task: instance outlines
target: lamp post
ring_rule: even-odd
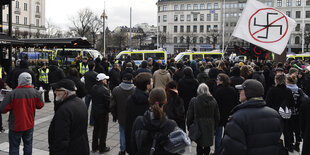
[[[105,58],[105,54],[106,50],[105,52],[106,47],[105,40],[105,21],[108,17],[105,12],[105,10],[104,10],[101,16],[101,17],[103,20],[103,53]]]

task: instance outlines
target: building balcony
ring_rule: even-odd
[[[40,18],[41,16],[40,12],[36,12],[35,15],[36,18]]]
[[[21,13],[21,9],[19,8],[15,8],[14,13],[16,14],[20,14]]]

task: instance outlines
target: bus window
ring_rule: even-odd
[[[146,60],[150,57],[154,59],[152,60],[165,60],[164,55],[166,54],[162,53],[144,53],[144,59]]]
[[[304,60],[308,60],[309,62],[310,58],[310,57],[306,56],[305,55]]]
[[[83,51],[83,57],[92,58],[92,57],[88,51]]]
[[[302,60],[302,57],[298,56],[297,57],[296,55],[295,60]]]
[[[187,61],[190,60],[190,55],[184,55],[182,59],[183,61]]]
[[[196,60],[197,59],[199,61],[203,60],[203,55],[201,54],[193,54],[192,56],[193,58],[191,59]]]
[[[129,54],[122,54],[119,58],[120,61],[125,61],[128,55]]]
[[[64,50],[58,50],[57,57],[65,58],[65,57],[69,58],[73,58],[77,57],[80,53],[80,51],[72,50],[65,50],[65,52],[62,51]]]
[[[205,60],[207,58],[211,58],[215,59],[220,60],[222,56],[221,54],[205,54],[204,56]]]
[[[143,60],[143,56],[142,53],[132,53],[131,56],[132,60]]]

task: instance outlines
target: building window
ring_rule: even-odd
[[[211,21],[211,14],[207,14],[207,21]]]
[[[297,24],[295,28],[295,31],[300,31],[300,24]]]
[[[307,0],[306,3],[306,5],[310,5],[310,0]]]
[[[158,16],[158,23],[160,23],[160,16]]]
[[[24,3],[24,11],[27,11],[28,7],[27,3]]]
[[[19,24],[19,16],[16,16],[16,24]]]
[[[286,15],[289,17],[291,17],[291,15],[290,11],[286,11]]]
[[[193,32],[197,32],[197,26],[195,24],[193,27]]]
[[[201,10],[205,9],[205,5],[204,4],[200,4],[200,8]]]
[[[174,21],[178,21],[178,15],[174,15]]]
[[[295,38],[295,44],[300,44],[300,38],[301,37],[297,36]]]
[[[40,6],[38,4],[36,7],[36,13],[39,13],[40,11]]]
[[[174,31],[176,34],[177,30],[177,26],[174,26]]]
[[[158,6],[158,12],[160,12],[160,6]]]
[[[180,15],[180,21],[184,21],[184,15]]]
[[[210,32],[211,26],[209,25],[207,25],[207,32]]]
[[[174,43],[177,43],[177,37],[174,37]]]
[[[16,8],[19,8],[19,1],[16,1]]]
[[[301,6],[301,0],[296,0],[296,6]]]
[[[218,21],[218,14],[216,13],[214,13],[214,21]]]
[[[214,25],[214,32],[217,32],[218,30],[218,25]]]
[[[182,35],[180,38],[180,43],[183,43],[184,41],[184,37]]]
[[[180,27],[180,32],[184,32],[184,26],[182,24]]]
[[[191,10],[191,4],[187,4],[187,10]]]
[[[296,11],[296,18],[300,18],[301,16],[301,12],[300,11]]]
[[[174,10],[178,10],[178,8],[179,10],[178,5],[174,5]]]
[[[194,10],[198,10],[198,4],[194,4],[193,7]]]
[[[310,18],[310,11],[306,11],[306,18]]]
[[[185,5],[183,4],[181,4],[180,10],[185,10]]]
[[[277,7],[281,7],[282,5],[282,0],[277,0]]]
[[[305,31],[310,31],[310,24],[305,24]]]
[[[200,37],[199,39],[199,43],[202,44],[203,44],[203,39],[204,41],[203,37]]]
[[[200,32],[204,32],[204,25],[200,25]]]
[[[196,44],[197,42],[197,37],[193,37],[193,43]]]
[[[27,17],[24,17],[24,25],[27,25]]]
[[[167,15],[163,15],[163,22],[167,22]]]
[[[163,7],[163,11],[167,11],[167,5],[164,5]]]
[[[39,19],[36,19],[36,26],[39,27],[40,23],[39,24]]]
[[[165,34],[167,30],[167,26],[163,26],[163,31]]]
[[[204,14],[200,14],[200,21],[204,21]]]
[[[212,9],[212,4],[210,3],[207,4],[207,9]]]
[[[190,26],[188,24],[186,31],[186,32],[190,32]]]
[[[286,6],[291,6],[291,0],[286,0]]]
[[[187,15],[187,21],[191,21],[191,15],[189,15],[191,14]]]
[[[219,7],[218,3],[214,3],[214,9],[218,9]]]
[[[198,20],[198,16],[199,15],[195,14],[193,16],[193,21],[197,21]]]

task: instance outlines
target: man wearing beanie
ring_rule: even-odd
[[[10,111],[9,122],[9,143],[10,147],[9,150],[9,154],[19,154],[19,147],[22,138],[24,145],[24,155],[28,155],[32,154],[33,132],[35,112],[36,109],[40,109],[44,106],[40,92],[33,88],[32,84],[32,76],[28,72],[24,72],[18,75],[18,86],[11,92],[6,95],[4,99],[0,105],[0,112],[6,113],[6,112]]]
[[[223,136],[220,153],[222,155],[228,155],[234,154],[243,155],[247,155],[278,154],[280,150],[279,143],[280,137],[282,133],[281,118],[278,112],[266,106],[266,104],[262,97],[264,94],[264,89],[261,83],[256,80],[250,79],[245,81],[242,85],[237,85],[236,87],[240,92],[240,100],[241,104],[236,106],[232,111],[228,123],[226,124],[224,138]]]

